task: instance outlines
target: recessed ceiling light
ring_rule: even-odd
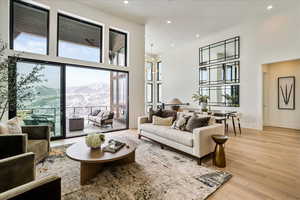
[[[196,34],[196,38],[200,38],[200,34]]]
[[[267,8],[267,10],[269,10],[273,9],[273,5],[269,5]]]
[[[175,44],[173,43],[172,42],[170,46],[172,47],[175,47]]]
[[[166,21],[167,24],[171,24],[173,22],[169,20]]]
[[[128,0],[124,0],[123,2],[124,4],[128,4],[130,2]]]

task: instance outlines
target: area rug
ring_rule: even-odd
[[[201,200],[205,199],[217,190],[223,184],[232,177],[229,173],[218,171],[197,165],[195,160],[179,153],[166,149],[162,149],[156,143],[145,140],[139,140],[135,135],[128,133],[123,133],[125,138],[126,136],[138,144],[136,152],[136,162],[131,164],[106,168],[102,171],[86,185],[80,186],[80,163],[69,159],[65,154],[65,151],[68,146],[62,146],[53,148],[51,154],[44,162],[37,165],[37,179],[50,175],[56,175],[62,177],[62,199],[65,200],[178,200]]]

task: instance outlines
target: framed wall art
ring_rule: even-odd
[[[278,80],[278,109],[287,110],[295,110],[295,77],[293,76],[289,76],[285,77],[279,77]]]

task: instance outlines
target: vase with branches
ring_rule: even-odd
[[[192,99],[195,103],[196,102],[200,103],[201,107],[201,109],[203,112],[207,112],[208,111],[207,107],[208,99],[209,101],[209,96],[205,95],[202,95],[195,93],[192,95]]]
[[[13,54],[9,56],[7,52],[7,45],[4,41],[0,39],[0,112],[0,121],[3,119],[6,112],[11,110],[22,109],[23,103],[26,101],[31,101],[37,94],[34,89],[36,85],[42,82],[46,81],[42,72],[45,66],[39,65],[35,65],[29,73],[23,74],[17,72],[16,67],[17,62],[19,58],[19,54]]]

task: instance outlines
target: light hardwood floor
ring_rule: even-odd
[[[266,127],[264,131],[260,131],[247,129],[243,129],[241,136],[235,136],[231,131],[229,134],[230,138],[226,144],[225,148],[227,161],[227,167],[219,170],[223,170],[233,174],[233,178],[212,195],[208,200],[266,200],[270,199],[283,200],[291,200],[300,199],[300,131],[270,127]],[[75,142],[84,138],[74,138],[52,142],[52,146]],[[211,159],[204,160],[203,166],[214,168]],[[137,134],[137,130],[130,130],[133,134]]]
[[[300,131],[280,128],[266,127],[263,131],[259,131],[247,129],[243,130],[242,136],[234,136],[233,133],[229,133],[230,138],[227,143],[225,148],[227,159],[227,168],[221,169],[233,173],[233,178],[208,199],[221,200],[257,200],[261,199],[265,200],[272,199],[281,200],[300,199]],[[212,167],[212,163],[208,161],[204,164],[209,167]]]

